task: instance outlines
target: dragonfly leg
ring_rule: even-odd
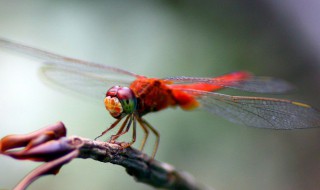
[[[144,132],[144,137],[141,144],[140,148],[139,148],[141,152],[143,150],[145,145],[148,138],[149,132],[148,127],[146,127],[142,121],[140,120],[142,119],[138,119],[138,121],[140,125]]]
[[[122,125],[120,129],[119,130],[116,135],[113,135],[111,136],[111,140],[114,141],[120,137],[121,136],[125,134],[129,131],[132,121],[132,117],[129,116],[131,115],[128,115],[125,121]],[[130,117],[129,123],[127,125],[127,122]],[[124,132],[123,130],[125,126],[126,126],[126,128]]]
[[[114,141],[119,137],[124,134],[128,131],[128,128],[131,124],[131,120],[129,123],[125,132],[123,132],[123,130],[127,124],[129,119],[130,117],[131,119],[130,115],[128,115],[123,123],[119,129],[117,133],[118,134],[113,135],[110,137],[110,141],[108,142],[112,142]]]
[[[120,118],[116,120],[111,126],[101,133],[102,134],[98,136],[93,140],[96,140],[101,137],[105,134],[110,130],[114,128],[122,119],[123,118]]]
[[[152,158],[154,158],[156,154],[159,144],[160,140],[160,135],[157,130],[156,130],[145,120],[141,118],[137,118],[140,120],[138,120],[139,122],[142,126],[146,126],[148,128],[153,132],[156,137],[156,139],[152,155]]]
[[[132,119],[133,125],[133,129],[132,140],[131,142],[126,144],[127,145],[122,146],[122,148],[126,148],[130,146],[135,143],[136,139],[136,119],[132,113],[131,117],[133,117],[129,120],[131,121]],[[128,126],[126,130],[128,129],[129,131],[130,126]]]
[[[136,140],[136,120],[134,116],[135,115],[132,115],[133,121],[133,131],[132,142],[129,144],[132,145]]]

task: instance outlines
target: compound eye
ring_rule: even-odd
[[[134,112],[137,108],[137,100],[133,92],[130,88],[126,87],[114,86],[107,91],[105,100],[104,101],[106,109],[108,110],[113,117],[118,118],[125,114],[130,114]]]
[[[118,91],[117,96],[119,100],[121,103],[123,110],[124,113],[128,114],[132,113],[136,110],[137,106],[137,100],[133,92],[130,88],[126,87],[120,87]]]
[[[122,114],[123,110],[122,106],[120,102],[117,97],[115,97],[107,96],[104,100],[105,106],[108,111],[109,111],[112,116],[116,118],[120,116]]]
[[[107,91],[106,96],[107,98],[107,96],[116,97],[119,89],[123,87],[118,86],[114,86],[112,87]]]

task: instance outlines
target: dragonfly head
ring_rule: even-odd
[[[135,96],[135,95],[131,89],[127,87],[113,86],[107,91],[105,99],[104,98],[105,107],[114,118],[119,118],[125,115],[133,113],[136,110],[137,106],[137,100]]]

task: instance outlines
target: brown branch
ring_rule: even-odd
[[[55,124],[25,135],[8,135],[0,140],[0,154],[6,155],[16,159],[26,159],[36,161],[41,161],[46,162],[27,175],[15,188],[15,190],[21,190],[25,189],[34,181],[40,177],[49,174],[57,174],[61,167],[75,158],[90,158],[99,161],[123,166],[129,175],[133,176],[138,181],[159,188],[165,189],[186,190],[191,190],[210,189],[200,185],[188,173],[178,171],[171,165],[157,161],[142,152],[130,147],[124,149],[124,143],[111,143],[93,140],[75,136],[66,137],[66,129],[63,123],[60,122]],[[25,147],[22,149],[15,150],[19,147]]]
[[[192,190],[196,190],[205,189],[204,187],[199,185],[195,181],[191,176],[184,172],[177,171],[174,167],[166,163],[163,163],[151,158],[142,152],[130,147],[125,149],[121,149],[121,145],[117,144],[112,144],[107,142],[95,141],[78,137],[70,137],[69,139],[74,142],[81,141],[83,142],[83,146],[80,149],[80,153],[78,157],[83,158],[91,158],[98,161],[104,162],[108,162],[125,167],[128,174],[132,176],[139,182],[145,183],[155,187],[167,189]]]

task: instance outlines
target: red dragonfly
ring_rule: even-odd
[[[154,157],[159,144],[159,133],[147,121],[142,118],[145,114],[162,110],[166,108],[178,106],[185,110],[202,109],[225,118],[233,122],[252,127],[276,129],[291,129],[320,127],[320,112],[310,106],[303,103],[282,99],[260,97],[234,96],[213,92],[225,88],[234,88],[239,90],[262,93],[281,93],[293,89],[291,85],[282,80],[269,77],[261,77],[255,76],[245,71],[239,71],[212,78],[185,77],[150,78],[117,68],[62,56],[13,42],[4,39],[0,39],[0,46],[8,48],[18,52],[26,54],[44,61],[44,67],[42,67],[42,73],[51,81],[72,90],[103,99],[106,108],[116,121],[101,134],[98,138],[102,136],[119,124],[119,128],[116,134],[111,136],[110,141],[114,142],[119,137],[128,132],[132,125],[132,141],[123,146],[125,148],[133,144],[136,140],[136,125],[138,123],[144,132],[144,137],[140,149],[142,150],[148,137],[149,130],[155,134],[156,140],[152,156]],[[119,123],[124,120],[121,125]]]

